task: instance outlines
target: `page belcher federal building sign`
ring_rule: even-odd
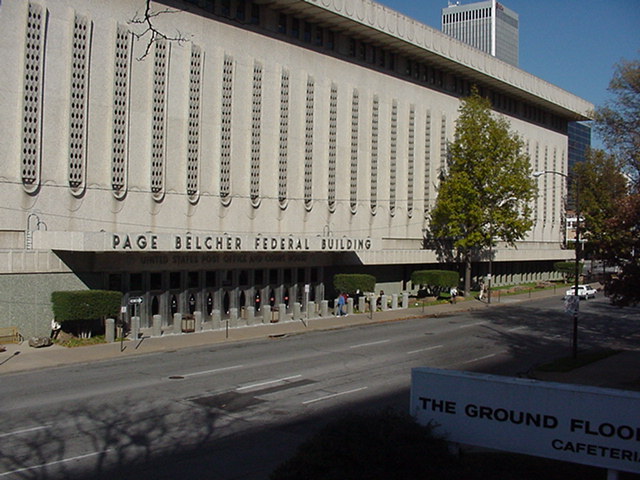
[[[445,435],[448,440],[460,443],[596,466],[619,471],[640,473],[640,393],[572,385],[428,368],[412,369],[411,412],[421,424],[433,424],[437,426],[436,432]]]

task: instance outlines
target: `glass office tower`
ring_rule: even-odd
[[[442,31],[446,34],[477,48],[515,66],[519,65],[519,15],[495,0],[487,0],[466,5],[452,4],[442,10]]]

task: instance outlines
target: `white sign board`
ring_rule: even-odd
[[[466,444],[590,465],[614,470],[640,473],[640,393],[488,375],[428,368],[414,368],[412,374],[410,413],[423,425],[431,423],[437,426],[435,432],[443,435],[450,441]]]

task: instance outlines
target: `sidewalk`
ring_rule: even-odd
[[[562,296],[563,291],[543,290],[524,294],[500,297],[494,296],[490,305],[473,299],[447,304],[375,312],[372,319],[369,313],[337,317],[333,316],[316,318],[302,321],[293,321],[257,325],[226,330],[213,330],[191,333],[165,335],[161,337],[144,337],[137,341],[128,341],[72,348],[55,345],[38,349],[29,347],[27,340],[20,344],[5,344],[6,351],[0,353],[0,375],[73,364],[81,364],[104,360],[130,357],[138,355],[225,343],[278,337],[313,331],[327,330],[427,316],[431,317],[467,311],[494,308],[509,304],[553,296]],[[640,351],[627,351],[565,374],[545,374],[543,380],[577,383],[615,388],[640,390]]]

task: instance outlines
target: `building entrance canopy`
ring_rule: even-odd
[[[33,248],[64,251],[109,252],[192,252],[273,252],[277,251],[320,252],[376,251],[381,249],[381,241],[370,238],[324,236],[286,235],[238,235],[222,233],[159,233],[69,232],[33,231]]]

